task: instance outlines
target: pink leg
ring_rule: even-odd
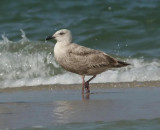
[[[95,75],[92,77],[86,82],[85,83],[86,92],[89,93],[90,93],[90,91],[89,82],[95,78],[97,76]]]
[[[84,79],[85,77],[83,74],[82,79],[82,94],[84,94],[85,81]]]

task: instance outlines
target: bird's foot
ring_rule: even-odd
[[[89,82],[85,82],[85,87],[86,93],[90,93]]]
[[[87,88],[86,93],[90,93],[90,90],[88,89]]]

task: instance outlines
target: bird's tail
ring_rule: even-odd
[[[119,63],[115,66],[118,67],[124,67],[130,65],[132,65],[126,62],[120,61],[116,61]]]

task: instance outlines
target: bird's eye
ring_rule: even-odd
[[[62,35],[66,34],[63,32],[58,33],[61,35]]]

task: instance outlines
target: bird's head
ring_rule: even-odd
[[[49,36],[45,39],[47,40],[54,39],[58,42],[60,42],[71,43],[72,41],[72,35],[70,30],[64,29],[62,29],[58,31],[54,34],[55,35]]]

